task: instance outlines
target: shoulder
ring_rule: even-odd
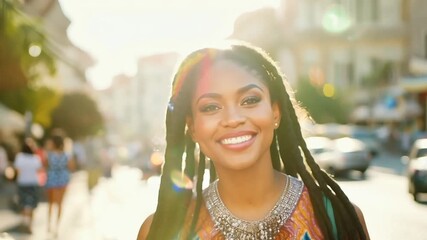
[[[364,216],[361,210],[358,206],[353,203],[353,206],[357,215],[362,226],[366,235],[367,239],[370,239],[369,235],[365,221]]]
[[[146,239],[150,228],[152,223],[154,214],[150,214],[145,220],[141,226],[139,230],[137,240],[144,240]]]
[[[23,160],[25,159],[25,155],[22,153],[18,153],[15,157],[14,164],[15,166],[20,165]]]
[[[15,159],[15,160],[19,160],[23,158],[24,157],[25,157],[24,153],[20,152],[16,154]]]

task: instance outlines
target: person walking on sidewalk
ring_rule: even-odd
[[[51,232],[51,220],[53,213],[53,207],[55,203],[57,206],[57,213],[55,225],[55,229],[54,233],[56,234],[59,224],[61,215],[63,210],[62,208],[62,204],[66,189],[67,186],[70,180],[70,172],[73,168],[72,166],[72,162],[69,157],[64,151],[64,137],[59,134],[53,134],[50,138],[46,140],[46,144],[47,158],[46,164],[47,180],[45,186],[47,194],[48,202],[48,232]]]
[[[352,204],[337,183],[317,165],[307,147],[301,131],[295,101],[290,90],[276,65],[270,57],[260,49],[244,44],[234,44],[223,48],[208,48],[197,50],[185,58],[174,77],[171,99],[166,111],[166,149],[156,212],[146,219],[140,228],[138,239],[158,240],[163,239],[353,239],[369,239],[362,213],[359,208]],[[203,179],[206,163],[211,164],[210,185],[203,190]]]
[[[33,151],[41,160],[42,165],[45,166],[46,164],[46,155],[45,150],[41,147],[39,147],[39,146],[35,139],[34,139],[30,137],[25,140],[29,146],[30,146]],[[45,184],[47,179],[46,172],[46,171],[43,167],[38,173],[38,177],[39,185],[40,187],[44,187]]]
[[[19,205],[22,210],[24,232],[31,233],[31,228],[33,216],[33,210],[37,207],[39,200],[39,193],[38,172],[42,168],[42,164],[40,158],[33,151],[26,141],[24,141],[21,151],[17,154],[15,158],[14,165],[17,171],[17,180]]]

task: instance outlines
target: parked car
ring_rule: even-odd
[[[402,160],[407,163],[408,182],[409,184],[408,188],[409,192],[413,195],[414,200],[417,201],[419,193],[427,193],[427,138],[422,139],[417,139],[413,144],[409,156],[403,156]]]
[[[371,156],[368,149],[364,143],[359,140],[353,138],[347,137],[335,139],[330,139],[326,137],[309,137],[305,139],[308,147],[314,158],[321,168],[332,174],[336,174],[352,170],[356,170],[364,174],[370,165],[371,161]]]
[[[368,128],[354,126],[352,129],[351,133],[351,137],[355,138],[361,141],[367,146],[368,150],[372,157],[374,157],[378,156],[381,152],[381,144],[376,132]]]
[[[356,139],[361,141],[364,143],[372,157],[378,156],[381,152],[381,146],[380,141],[375,130],[367,127],[354,125],[348,125],[332,123],[324,124],[318,124],[310,125],[308,122],[305,126],[309,132],[305,135],[312,136],[319,136],[326,137],[331,139],[335,139],[347,137]]]

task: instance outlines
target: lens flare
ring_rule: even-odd
[[[186,175],[182,172],[177,170],[175,170],[171,172],[171,179],[174,185],[174,190],[179,191],[181,191],[185,189],[192,189],[193,187],[193,183],[191,179]]]
[[[350,17],[348,12],[344,7],[343,5],[339,4],[332,4],[327,10],[324,14],[322,21],[323,28],[327,31],[333,33],[339,33],[343,32],[347,30],[351,27],[352,23],[352,19]]]

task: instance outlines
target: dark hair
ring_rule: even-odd
[[[53,135],[49,138],[52,142],[54,147],[59,150],[63,150],[64,148],[64,137],[62,135],[56,134],[54,135]]]
[[[28,154],[34,154],[34,152],[30,146],[27,142],[28,141],[23,141],[21,152]]]
[[[157,207],[147,239],[174,239],[182,233],[187,215],[193,213],[189,234],[195,234],[195,227],[197,223],[202,202],[202,185],[205,166],[205,156],[200,152],[198,167],[194,154],[195,144],[192,140],[186,126],[186,118],[191,112],[190,104],[196,84],[205,68],[213,62],[224,59],[230,60],[257,72],[265,83],[270,92],[272,102],[278,103],[282,117],[279,127],[275,132],[273,142],[270,149],[273,167],[277,170],[302,179],[308,190],[313,207],[315,216],[325,239],[334,239],[334,233],[332,224],[325,207],[324,199],[326,196],[330,200],[333,207],[339,239],[366,239],[364,231],[353,206],[347,197],[335,181],[316,164],[307,147],[302,134],[296,111],[296,105],[289,93],[290,89],[286,87],[278,68],[271,58],[260,49],[244,44],[234,44],[224,49],[214,48],[207,48],[196,51],[186,57],[179,67],[174,77],[172,94],[166,116],[166,150]],[[173,191],[174,186],[171,177],[171,172],[175,170],[181,171],[183,164],[185,160],[185,174],[191,178],[197,175],[196,197],[195,206],[190,208],[190,202],[193,195],[191,189],[179,191]],[[211,176],[215,176],[214,168],[211,168]]]

